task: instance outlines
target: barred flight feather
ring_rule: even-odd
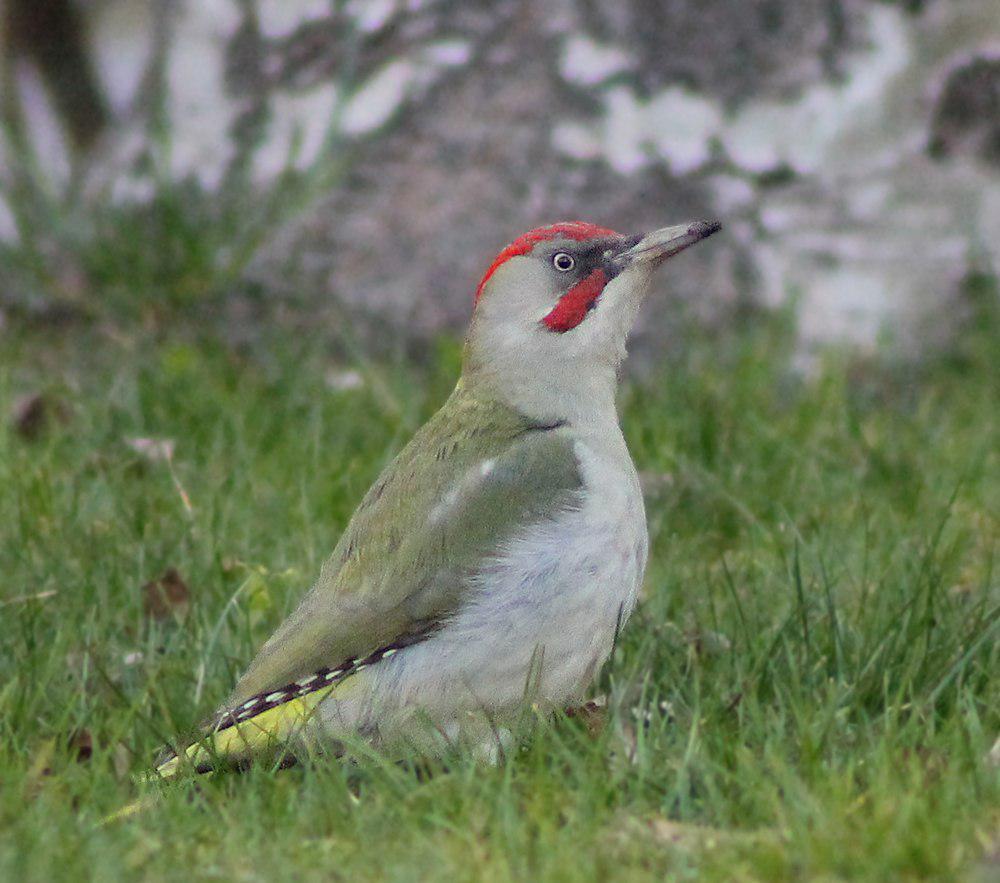
[[[338,686],[369,666],[376,665],[401,650],[426,638],[437,626],[430,626],[411,633],[364,656],[347,659],[335,667],[324,667],[310,675],[275,689],[270,689],[253,696],[235,708],[221,711],[204,726],[202,739],[188,746],[180,755],[173,750],[156,765],[156,773],[162,777],[173,777],[181,771],[183,760],[190,762],[198,773],[213,771],[216,759],[239,762],[266,745],[286,741],[305,723],[322,701],[330,696]]]

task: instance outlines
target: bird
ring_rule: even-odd
[[[477,285],[459,381],[446,401],[391,462],[364,496],[311,589],[266,642],[217,711],[188,745],[164,750],[154,774],[169,779],[189,770],[204,774],[301,751],[334,751],[355,739],[387,752],[406,748],[437,755],[463,746],[496,759],[509,725],[527,707],[553,711],[579,701],[605,661],[636,603],[649,554],[645,510],[637,471],[621,431],[615,399],[627,338],[658,266],[721,229],[719,221],[697,221],[630,236],[587,222],[571,220],[533,229],[502,248]]]

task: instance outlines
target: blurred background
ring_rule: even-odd
[[[495,252],[524,229],[561,219],[584,219],[630,232],[701,217],[723,218],[726,233],[684,257],[664,277],[671,301],[654,298],[638,331],[636,349],[653,354],[676,337],[679,311],[709,326],[737,321],[749,311],[794,303],[799,364],[808,368],[817,347],[833,342],[869,349],[880,341],[911,357],[950,345],[970,320],[969,280],[993,279],[1000,239],[1000,7],[988,0],[441,0],[3,0],[0,28],[0,309],[9,318],[64,323],[78,317],[134,316],[148,323],[197,315],[236,339],[251,339],[261,323],[303,323],[318,336],[328,329],[375,347],[401,343],[414,354],[437,332],[465,326],[475,282]]]

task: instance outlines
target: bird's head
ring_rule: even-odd
[[[669,258],[718,231],[721,225],[714,221],[699,221],[656,230],[646,235],[627,236],[610,229],[583,222],[563,222],[526,232],[501,251],[490,265],[476,289],[476,304],[467,342],[465,375],[485,378],[501,393],[510,392],[515,400],[526,385],[529,398],[543,400],[526,410],[557,409],[562,406],[545,398],[562,400],[568,408],[575,393],[585,396],[595,394],[597,385],[614,387],[614,378],[625,353],[626,338],[656,269]]]

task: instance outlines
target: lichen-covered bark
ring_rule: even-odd
[[[1000,50],[991,54],[975,55],[959,61],[947,76],[935,106],[931,126],[931,141],[929,146],[932,154],[943,159],[963,155],[979,159],[1000,169]]]
[[[0,18],[4,19],[0,32],[0,57],[6,55],[6,65],[13,65],[22,57],[35,65],[69,137],[77,148],[84,150],[90,147],[109,121],[109,112],[95,72],[91,49],[88,45],[85,22],[80,9],[72,0],[8,0],[4,8],[0,8]],[[16,120],[8,117],[8,125],[17,125]],[[8,105],[8,111],[14,114],[14,106]]]
[[[267,217],[266,227],[235,246],[237,273],[275,298],[292,293],[319,315],[329,303],[380,332],[387,322],[415,337],[465,323],[477,276],[493,252],[526,227],[563,218],[584,218],[632,232],[697,216],[722,216],[728,231],[708,249],[685,257],[666,281],[673,295],[708,316],[725,317],[733,304],[801,295],[804,337],[872,340],[882,326],[939,310],[974,254],[980,270],[995,269],[1000,214],[995,179],[997,158],[995,41],[1000,33],[993,0],[892,3],[867,0],[640,0],[606,3],[589,0],[333,0],[117,0],[69,5],[60,7],[85,23],[89,43],[61,56],[57,72],[43,31],[6,28],[4,63],[8,117],[20,119],[24,137],[0,142],[0,239],[17,234],[10,194],[23,192],[25,168],[80,200],[149,201],[167,175],[222,206],[264,204],[278,182],[299,179],[300,194]],[[663,339],[672,311],[654,303],[644,327],[649,341]],[[81,71],[75,83],[97,110],[85,115],[58,90]],[[26,166],[16,144],[28,144],[40,159]]]

